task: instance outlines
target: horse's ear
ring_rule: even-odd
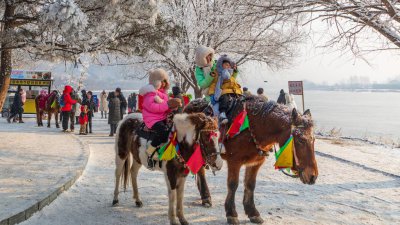
[[[295,125],[295,123],[299,117],[299,115],[296,109],[297,108],[293,108],[291,118],[292,116],[292,124]]]
[[[312,117],[310,110],[311,109],[307,109],[303,114],[304,115],[308,115],[306,116]]]

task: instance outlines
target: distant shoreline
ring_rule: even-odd
[[[400,93],[400,89],[348,89],[334,88],[330,89],[322,88],[309,88],[305,87],[305,90],[312,91],[328,91],[332,92],[334,91],[351,92],[369,92],[390,93]]]

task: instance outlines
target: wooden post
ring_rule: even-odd
[[[302,98],[303,112],[304,114],[305,110],[304,97],[304,91],[303,89]]]

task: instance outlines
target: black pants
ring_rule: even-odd
[[[68,123],[70,119],[70,116],[71,112],[69,111],[62,111],[61,115],[62,117],[62,128],[64,131],[68,129]]]
[[[70,118],[70,129],[71,131],[74,130],[75,120],[75,113],[72,113],[71,111]]]
[[[116,133],[117,125],[118,124],[110,124],[110,135],[113,134],[115,134]]]
[[[11,114],[9,118],[11,119],[9,120],[14,119],[14,116],[15,118],[18,114],[19,121],[22,121],[22,112],[15,112],[11,113]]]
[[[155,136],[151,144],[153,147],[157,147],[164,143],[168,141],[169,131],[169,129],[165,121],[160,121],[156,123],[155,123],[151,129],[151,130],[155,131]]]
[[[88,122],[86,128],[86,133],[92,133],[92,119],[93,115],[92,117],[92,112],[88,112]]]
[[[219,99],[219,109],[220,113],[225,112],[226,114],[229,109],[232,101],[232,100],[239,97],[239,95],[235,94],[223,94]]]

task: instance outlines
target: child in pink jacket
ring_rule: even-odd
[[[169,134],[169,129],[166,123],[167,116],[170,111],[178,107],[182,104],[180,99],[169,99],[167,94],[169,86],[169,79],[168,75],[166,71],[162,69],[156,69],[149,72],[149,84],[144,86],[139,90],[139,94],[143,96],[143,108],[142,113],[144,122],[147,127],[156,133],[154,138],[149,146],[146,151],[149,156],[153,155],[153,160],[158,160],[158,155],[156,149],[162,144],[167,142]]]

